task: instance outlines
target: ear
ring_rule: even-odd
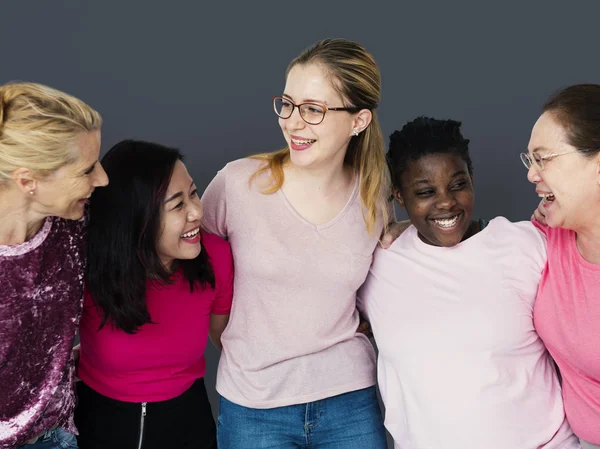
[[[11,173],[11,177],[18,189],[24,194],[30,194],[30,192],[35,192],[36,186],[37,188],[37,183],[31,171],[27,168],[22,167],[15,170]]]
[[[353,122],[353,130],[356,130],[356,132],[360,133],[366,129],[372,120],[372,112],[367,109],[361,109],[355,116]]]
[[[394,188],[393,191],[393,195],[395,199],[401,208],[405,208],[405,203],[403,198],[400,193],[398,189]]]

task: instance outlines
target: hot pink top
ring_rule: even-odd
[[[534,321],[536,329],[560,369],[563,379],[563,396],[566,415],[573,430],[580,438],[595,444],[600,444],[600,266],[587,262],[580,254],[577,248],[575,232],[559,228],[550,228],[534,222],[539,229],[546,234],[548,245],[548,260],[543,273],[534,310]]]
[[[98,332],[101,318],[88,292],[85,292],[84,309],[80,326],[81,349],[78,375],[87,385],[100,394],[118,400],[130,402],[151,402],[167,400],[179,396],[189,388],[195,380],[204,376],[206,363],[203,355],[208,339],[210,314],[228,314],[231,308],[233,281],[233,263],[229,244],[217,236],[202,233],[202,242],[209,255],[215,275],[216,288],[197,288],[191,293],[189,283],[179,271],[173,275],[174,283],[157,286],[149,282],[146,299],[148,309],[153,322],[144,325],[134,334],[128,334],[121,330],[116,330],[108,323]]]

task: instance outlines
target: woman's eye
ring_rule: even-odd
[[[434,193],[432,190],[428,190],[424,191],[416,192],[416,195],[419,196],[426,196],[430,195]]]

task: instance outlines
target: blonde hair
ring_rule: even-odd
[[[384,227],[388,224],[390,190],[389,173],[385,159],[385,145],[382,132],[375,109],[380,101],[381,91],[381,79],[379,69],[372,55],[360,44],[340,38],[322,40],[305,50],[290,63],[286,72],[286,77],[292,68],[299,64],[305,65],[312,63],[321,65],[331,79],[333,88],[340,94],[348,106],[372,110],[372,120],[366,129],[357,136],[352,137],[348,146],[344,162],[351,166],[359,175],[360,195],[363,206],[363,216],[369,234],[375,230],[378,220],[383,220]],[[263,172],[270,172],[272,184],[262,192],[268,195],[279,190],[283,184],[284,178],[283,166],[290,160],[289,146],[276,152],[256,154],[252,158],[265,161],[264,165],[251,176],[250,182]]]
[[[0,85],[0,186],[10,178],[12,172],[18,168],[25,167],[31,170],[38,176],[45,177],[64,165],[74,160],[76,156],[73,151],[75,142],[79,134],[100,129],[102,122],[100,114],[82,101],[65,93],[40,84],[16,82]]]

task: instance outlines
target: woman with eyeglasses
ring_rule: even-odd
[[[272,101],[287,146],[278,152],[261,154],[226,164],[203,193],[204,225],[208,231],[230,239],[236,271],[231,319],[222,337],[223,348],[217,376],[217,389],[221,396],[218,423],[218,445],[220,449],[304,448],[323,449],[383,449],[386,445],[382,418],[375,391],[375,352],[368,338],[357,331],[356,292],[365,279],[387,214],[388,181],[384,153],[384,142],[375,110],[380,99],[380,73],[372,56],[359,44],[341,39],[322,40],[301,53],[288,67],[284,92]]]
[[[548,261],[543,273],[534,310],[535,327],[559,367],[563,381],[563,393],[566,415],[573,430],[581,438],[583,449],[600,448],[600,85],[588,84],[568,87],[554,94],[543,107],[543,112],[533,128],[527,153],[521,156],[528,170],[528,179],[535,185],[537,194],[543,198],[536,216],[543,220],[545,213],[545,224],[538,224],[538,228],[545,234],[548,244]]]
[[[573,85],[555,93],[542,108],[542,113],[532,130],[528,152],[520,155],[527,169],[529,181],[536,185],[536,191],[542,200],[532,219],[547,240],[547,262],[543,271],[534,307],[534,324],[537,331],[559,368],[562,378],[563,400],[567,419],[572,429],[580,437],[583,449],[600,449],[600,309],[600,84]],[[392,225],[384,237],[382,246],[388,247],[406,227],[406,222]]]

